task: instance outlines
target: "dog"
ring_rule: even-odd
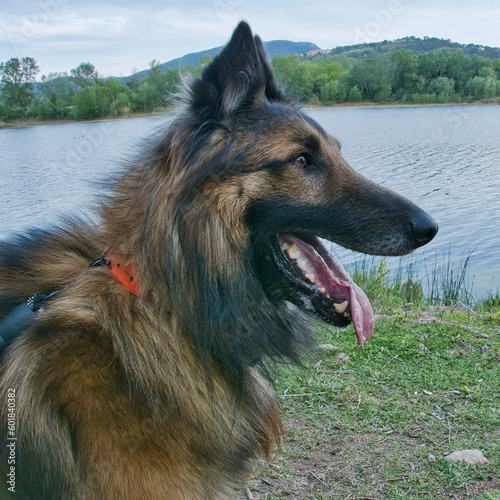
[[[0,361],[2,465],[1,498],[44,499],[230,499],[250,474],[255,457],[269,455],[282,440],[283,430],[275,397],[263,374],[264,360],[298,360],[302,349],[311,344],[311,331],[317,318],[342,328],[352,321],[360,345],[373,334],[373,315],[368,298],[346,273],[323,239],[366,254],[403,255],[429,242],[437,234],[437,222],[411,202],[355,173],[341,156],[339,143],[289,100],[275,80],[260,40],[244,21],[237,26],[230,41],[197,78],[185,85],[175,114],[163,133],[116,177],[100,207],[98,223],[71,219],[52,230],[35,230],[0,244],[0,319],[23,303],[35,311],[5,349]]]

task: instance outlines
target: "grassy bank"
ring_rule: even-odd
[[[308,357],[302,368],[283,366],[274,369],[273,375],[287,429],[287,438],[282,453],[269,464],[262,463],[258,474],[250,484],[245,498],[264,499],[427,499],[464,499],[487,500],[500,499],[500,310],[496,300],[484,300],[473,309],[452,296],[449,305],[444,305],[443,296],[433,298],[442,305],[432,305],[408,276],[392,285],[384,266],[373,269],[366,266],[356,276],[372,299],[377,318],[375,333],[364,348],[356,347],[352,325],[345,330],[318,327],[318,342],[325,346]],[[443,456],[462,449],[480,449],[490,462],[481,466],[447,462]],[[467,283],[456,284],[461,272],[457,270],[451,280],[458,294],[467,289]],[[440,290],[446,290],[450,283],[441,283]],[[444,270],[438,279],[446,281]]]

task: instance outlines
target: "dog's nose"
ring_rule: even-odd
[[[438,225],[436,221],[426,213],[421,211],[412,218],[410,224],[411,232],[415,243],[417,247],[423,246],[431,241],[436,235],[438,231]]]

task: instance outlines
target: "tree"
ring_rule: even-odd
[[[39,70],[36,60],[30,57],[25,57],[21,59],[16,57],[11,59],[4,63],[0,64],[1,81],[3,85],[2,91],[6,104],[14,108],[18,108],[21,112],[26,110],[33,98],[34,91],[34,87],[33,83]]]
[[[175,91],[180,82],[179,72],[171,68],[167,68],[166,72],[162,72],[161,63],[155,59],[150,62],[150,69],[142,82],[138,86],[131,98],[131,107],[132,111],[151,111],[156,108],[162,108],[167,102],[167,97]]]
[[[328,105],[332,103],[341,103],[345,101],[347,96],[347,92],[345,87],[339,80],[334,80],[327,83],[321,87],[320,98],[322,103]]]
[[[435,78],[439,76],[444,72],[444,68],[442,66],[442,60],[438,57],[437,51],[426,53],[418,56],[418,74],[422,76],[426,79],[431,79]]]
[[[300,61],[297,55],[276,55],[272,60],[272,66],[277,80],[285,89],[287,93],[295,98],[305,101],[311,97],[313,90],[313,79],[311,73],[310,65]]]
[[[439,77],[445,77],[455,80],[455,92],[462,94],[465,85],[468,79],[474,75],[476,70],[473,67],[472,59],[468,57],[461,51],[457,49],[443,48],[419,57],[419,74],[430,80]],[[433,60],[434,70],[429,72],[429,64],[423,64],[423,62]]]
[[[113,78],[109,78],[105,80],[104,86],[112,99],[113,100],[117,100],[120,95],[120,94],[124,93],[126,89],[124,85],[120,82]]]
[[[351,87],[356,86],[362,91],[363,97],[369,100],[376,100],[380,102],[386,101],[390,96],[392,87],[389,79],[390,67],[388,58],[377,53],[374,53],[358,60],[351,69],[348,80]]]
[[[417,74],[418,60],[416,55],[411,51],[403,49],[390,51],[390,60],[393,65],[393,69],[392,86],[394,90],[398,90],[402,94],[406,92],[414,92],[416,89],[416,83],[418,79]]]
[[[110,108],[111,114],[115,116],[119,116],[125,114],[129,111],[130,104],[128,95],[124,91],[111,103]]]
[[[429,82],[429,91],[435,94],[439,97],[452,97],[455,93],[455,81],[447,77],[439,77],[434,79]]]
[[[25,57],[21,59],[17,58],[12,58],[5,63],[0,63],[0,71],[2,74],[2,84],[9,86],[17,86],[34,82],[39,69],[35,59],[30,57]]]
[[[495,60],[491,61],[491,65],[494,70],[496,73],[497,80],[498,79],[500,79],[500,59]]]
[[[387,82],[383,82],[381,86],[375,96],[375,101],[379,103],[384,103],[388,102],[391,98],[392,90],[390,84]]]
[[[490,98],[496,95],[497,87],[497,80],[491,77],[476,76],[468,81],[466,88],[467,93],[476,99],[486,98]]]
[[[147,87],[142,89],[142,94],[144,98],[145,106],[146,110],[153,110],[153,109],[163,105],[168,91],[165,78],[163,76],[161,68],[161,64],[159,60],[154,59],[149,63],[150,69],[144,80],[144,85]]]
[[[82,88],[86,87],[90,85],[95,85],[99,79],[99,75],[94,65],[90,63],[86,62],[82,62],[77,68],[71,70],[71,75],[75,83],[78,87]]]
[[[211,62],[212,58],[208,55],[204,55],[204,56],[200,58],[199,62],[199,66],[202,68],[206,67]]]
[[[76,119],[91,119],[99,117],[99,108],[97,98],[97,94],[95,88],[90,86],[82,89],[76,94],[73,100],[73,113]]]
[[[62,73],[51,73],[46,76],[42,76],[38,89],[43,98],[51,101],[55,108],[56,117],[64,118],[68,115],[68,111],[71,105],[72,99],[75,92],[75,88],[68,74],[66,72]],[[47,110],[49,105],[45,104]]]
[[[496,73],[492,66],[484,65],[486,66],[481,67],[478,72],[478,76],[483,77],[490,77],[494,79],[496,79]]]
[[[463,75],[467,60],[467,56],[461,51],[457,49],[442,49],[441,53],[441,57],[445,58],[445,68],[443,74],[440,76],[446,76],[455,80],[459,80]]]
[[[325,62],[307,61],[302,62],[300,67],[304,70],[308,72],[311,78],[313,87],[313,92],[318,95],[321,91],[321,87],[333,80],[340,80],[342,84],[349,71],[339,62],[330,60]]]
[[[93,119],[105,116],[110,112],[110,101],[109,94],[104,86],[100,85],[86,87],[77,92],[73,99],[73,107],[72,111],[75,118],[80,119]]]
[[[358,102],[362,101],[363,97],[361,91],[357,85],[355,85],[349,89],[347,100],[350,102]]]
[[[38,115],[40,119],[45,120],[49,120],[57,117],[57,112],[56,108],[50,99],[45,98],[38,102]]]

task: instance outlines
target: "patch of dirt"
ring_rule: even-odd
[[[280,455],[268,464],[262,460],[260,472],[248,484],[246,492],[239,496],[237,500],[265,500],[290,498],[296,500],[330,499],[335,500],[372,500],[391,499],[387,494],[388,485],[397,485],[399,491],[409,490],[408,477],[419,477],[419,463],[411,463],[420,447],[429,447],[421,440],[398,434],[377,433],[360,435],[350,434],[341,438],[332,434],[330,441],[316,442],[312,428],[300,420],[289,419],[284,422],[288,430],[292,429]],[[500,478],[488,474],[483,481],[457,489],[441,490],[438,498],[460,500],[475,500],[482,493],[500,491]],[[431,493],[424,490],[407,498],[429,499],[436,498]],[[400,468],[400,473],[394,474],[399,464],[403,464]]]

